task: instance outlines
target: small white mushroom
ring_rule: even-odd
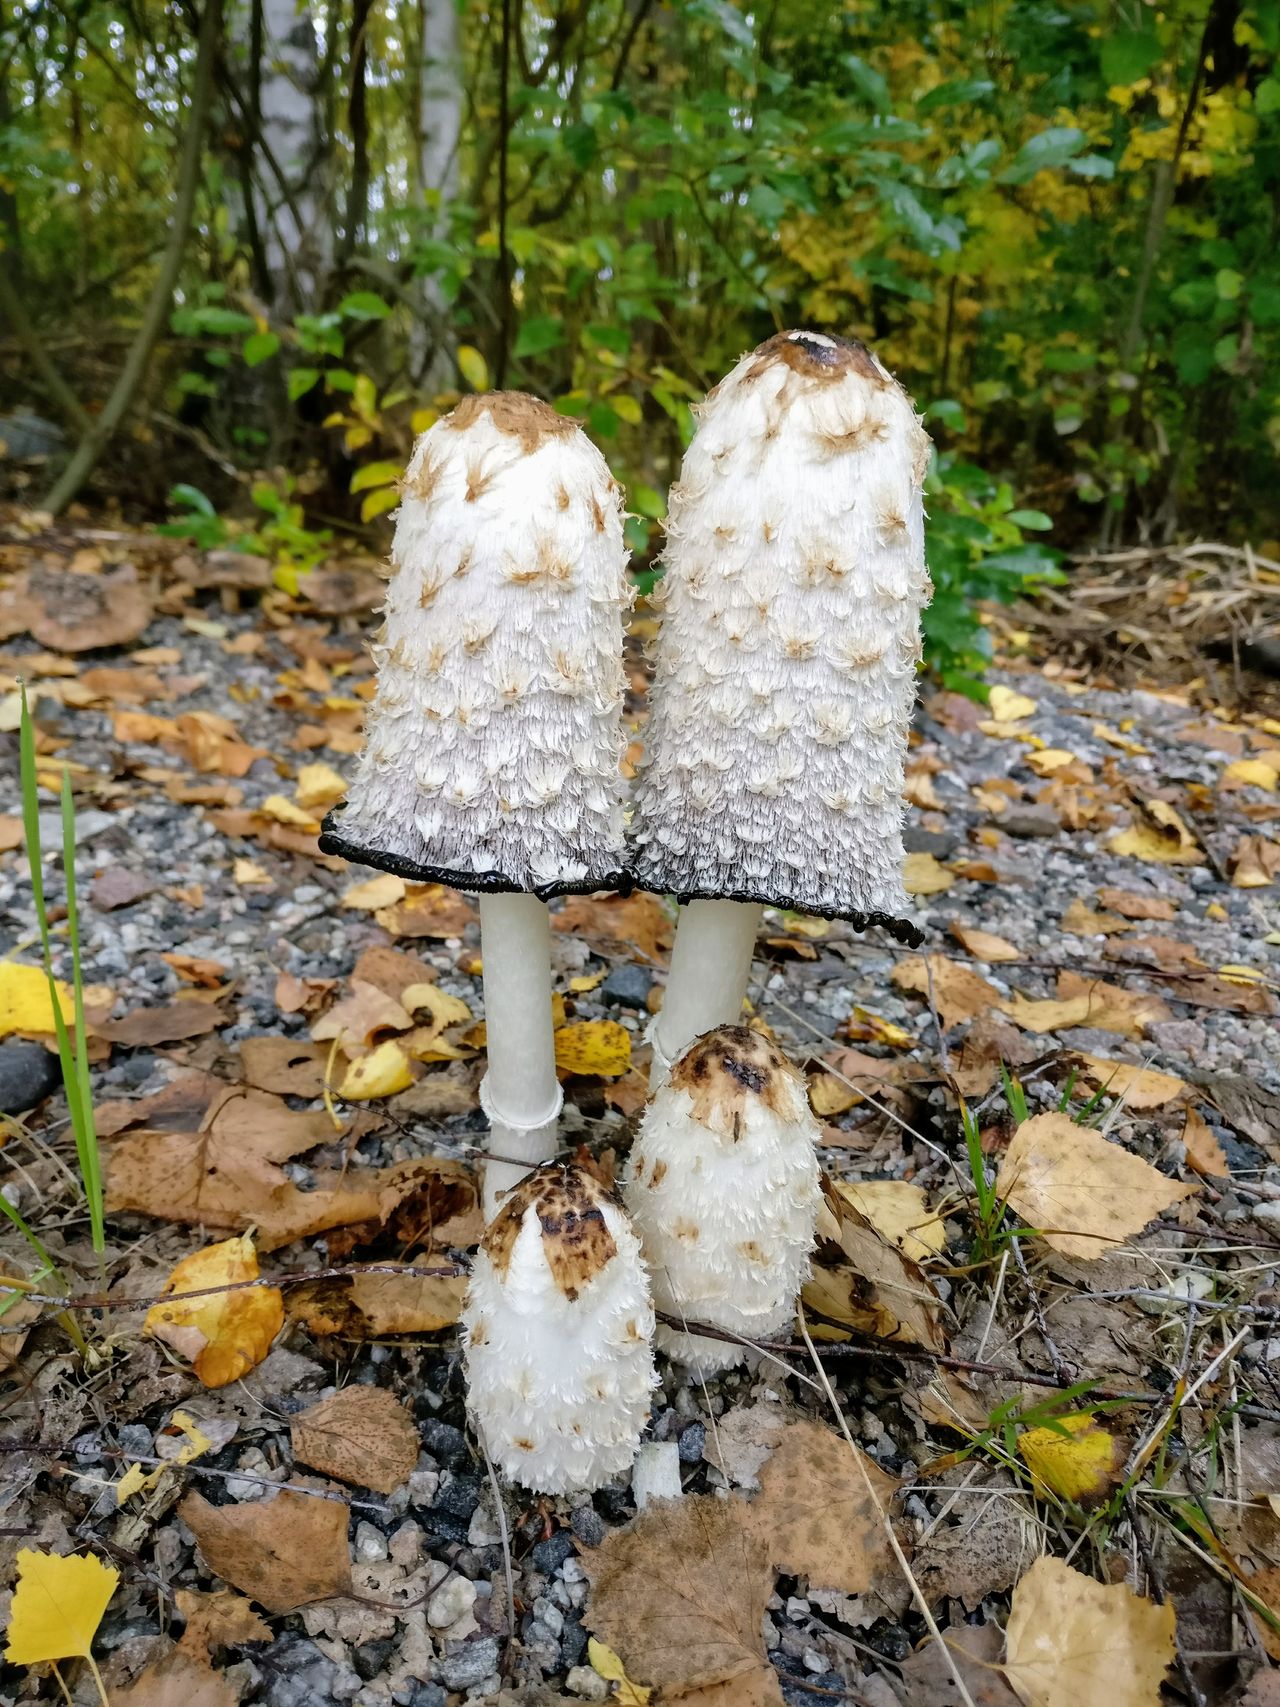
[[[626,1169],[622,1195],[641,1240],[657,1307],[666,1315],[725,1329],[749,1339],[765,1338],[789,1326],[813,1248],[820,1193],[816,1145],[819,1133],[802,1077],[764,1034],[742,1026],[723,1026],[696,1040],[678,1060],[648,1106]],[[735,1344],[683,1333],[659,1323],[654,1342],[674,1358],[706,1373],[739,1363],[747,1353]]]
[[[649,1284],[636,1235],[622,1209],[590,1174],[577,1167],[552,1164],[529,1175],[509,1193],[487,1230],[475,1259],[462,1318],[466,1332],[467,1401],[471,1416],[498,1468],[509,1478],[540,1493],[589,1492],[630,1469],[648,1413],[655,1376],[651,1343],[654,1323]]]
[[[688,1040],[712,1026],[739,1020],[762,903],[851,920],[857,930],[877,923],[904,941],[918,941],[902,888],[902,780],[919,653],[919,613],[930,592],[924,557],[922,483],[930,447],[908,395],[867,349],[854,341],[801,331],[780,334],[745,356],[708,397],[671,498],[655,676],[633,822],[633,872],[638,885],[684,902],[662,1012],[651,1029],[657,1081]]]
[[[486,1203],[491,1213],[501,1191],[552,1154],[562,1098],[554,1063],[547,897],[623,885],[622,624],[630,601],[619,492],[601,455],[572,421],[523,393],[471,396],[419,438],[406,473],[394,540],[384,626],[374,648],[379,680],[367,722],[367,739],[344,802],[324,823],[323,850],[409,878],[480,892],[489,1069],[479,1097],[490,1120],[494,1160],[486,1170]],[[566,693],[563,659],[572,659],[576,691]]]

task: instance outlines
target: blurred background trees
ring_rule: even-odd
[[[1068,548],[1199,535],[1264,541],[1280,529],[1275,463],[1280,444],[1280,0],[898,0],[891,6],[816,0],[582,0],[194,0],[4,0],[0,37],[0,405],[11,442],[35,433],[50,454],[26,501],[115,500],[135,518],[173,514],[203,543],[267,539],[277,559],[302,571],[327,548],[324,530],[352,525],[379,549],[411,437],[469,388],[527,387],[583,420],[627,487],[641,573],[658,547],[667,486],[692,428],[690,407],[742,351],[779,326],[804,324],[864,337],[914,392],[940,450],[931,481],[932,649],[954,676],[980,664],[983,637],[968,611],[973,596],[1017,592]]]

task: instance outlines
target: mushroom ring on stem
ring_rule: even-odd
[[[905,391],[861,343],[798,330],[777,335],[741,360],[708,396],[671,497],[655,671],[632,829],[634,881],[684,902],[662,1011],[651,1028],[655,1084],[691,1038],[714,1025],[740,1020],[760,909],[767,904],[850,921],[859,930],[878,924],[902,941],[919,942],[901,884],[903,770],[920,653],[920,612],[931,592],[924,557],[922,485],[930,444]]]
[[[753,1340],[770,1336],[790,1324],[814,1244],[821,1189],[816,1151],[820,1128],[811,1111],[804,1079],[767,1036],[744,1026],[723,1026],[696,1040],[674,1065],[669,1079],[648,1104],[624,1177],[623,1198],[640,1238],[658,1309],[668,1316],[704,1322]],[[728,1343],[678,1332],[661,1323],[654,1334],[657,1347],[703,1373],[740,1363],[747,1351]]]
[[[486,1170],[486,1203],[490,1214],[501,1192],[554,1152],[562,1096],[555,1071],[547,897],[626,887],[622,780],[623,620],[630,601],[619,492],[601,455],[576,425],[545,404],[516,392],[470,397],[418,439],[401,489],[383,626],[372,647],[378,673],[365,744],[343,805],[325,820],[321,849],[418,881],[479,892],[489,1071],[481,1092],[497,1161]]]
[[[576,1166],[550,1164],[535,1171],[509,1192],[477,1251],[463,1313],[469,1412],[493,1459],[506,1476],[535,1491],[550,1494],[591,1491],[631,1468],[656,1382],[651,1344],[654,1322],[649,1286],[637,1239],[623,1211],[591,1174]]]

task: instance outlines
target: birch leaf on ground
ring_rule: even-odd
[[[1055,1425],[1026,1429],[1018,1436],[1017,1449],[1038,1485],[1072,1502],[1086,1507],[1104,1498],[1120,1479],[1127,1454],[1125,1442],[1102,1426],[1089,1412],[1057,1417]]]
[[[930,1210],[923,1190],[910,1182],[901,1180],[874,1180],[869,1181],[837,1182],[836,1189],[841,1197],[868,1220],[880,1235],[894,1244],[913,1262],[923,1263],[943,1249],[947,1240],[944,1222]]]
[[[940,1322],[942,1306],[922,1269],[876,1231],[869,1220],[845,1199],[829,1180],[825,1180],[817,1224],[818,1260],[802,1290],[803,1305],[827,1320],[886,1341],[899,1340],[944,1352],[946,1343]],[[822,1334],[815,1329],[816,1337],[848,1337],[841,1334]]]
[[[389,1495],[403,1485],[417,1464],[420,1446],[418,1431],[405,1407],[387,1389],[356,1384],[343,1389],[290,1419],[291,1443],[296,1460],[327,1475]]]
[[[18,1579],[10,1610],[5,1657],[10,1664],[33,1665],[65,1658],[87,1656],[103,1616],[119,1582],[119,1572],[91,1555],[62,1556],[23,1548],[17,1555]]]
[[[226,1677],[211,1667],[208,1662],[180,1645],[170,1649],[146,1668],[128,1688],[112,1690],[111,1700],[115,1707],[237,1707],[238,1694]]]
[[[178,1610],[186,1623],[179,1645],[183,1651],[202,1661],[217,1647],[272,1640],[270,1629],[244,1596],[231,1589],[203,1592],[177,1588],[176,1596]]]
[[[1028,1226],[1038,1230],[1047,1245],[1068,1255],[1089,1259],[1100,1259],[1166,1209],[1192,1193],[1195,1188],[1169,1179],[1141,1158],[1112,1143],[1090,1128],[1078,1126],[1066,1114],[1050,1111],[1020,1124],[1000,1166],[996,1191]]]
[[[1188,1087],[1183,1079],[1148,1068],[1141,1068],[1129,1063],[1085,1053],[1079,1057],[1085,1064],[1087,1077],[1109,1095],[1123,1098],[1127,1107],[1136,1110],[1145,1110],[1162,1106],[1186,1092]]]
[[[970,927],[953,920],[950,927],[952,935],[968,953],[978,960],[990,964],[1013,961],[1020,959],[1020,952],[1017,947],[998,935],[979,928]]]
[[[1006,1007],[1005,1000],[994,986],[969,967],[940,955],[915,956],[897,965],[890,980],[896,987],[914,992],[928,999],[932,979],[932,995],[944,1028],[949,1030],[956,1024],[970,1020],[981,1013]]]
[[[188,1493],[177,1510],[194,1534],[206,1563],[214,1574],[271,1612],[281,1613],[350,1592],[351,1570],[347,1538],[349,1513],[345,1502],[322,1498],[286,1488],[264,1500],[215,1508],[198,1493]]]
[[[171,1346],[190,1361],[198,1378],[208,1388],[222,1387],[242,1377],[265,1357],[284,1322],[283,1295],[276,1287],[245,1287],[242,1283],[259,1279],[259,1266],[252,1238],[246,1234],[197,1251],[177,1264],[168,1279],[165,1292],[184,1293],[219,1287],[241,1288],[152,1306],[146,1317],[143,1331]]]
[[[615,1531],[581,1560],[593,1587],[583,1622],[619,1656],[631,1680],[676,1694],[731,1684],[731,1689],[714,1699],[747,1707],[767,1707],[783,1699],[764,1646],[763,1621],[774,1578],[764,1541],[757,1531],[745,1501],[706,1496],[652,1503],[628,1528]]]
[[[772,1565],[784,1574],[808,1576],[812,1587],[836,1589],[853,1596],[865,1592],[880,1574],[895,1567],[882,1513],[887,1512],[900,1484],[865,1454],[852,1451],[842,1435],[808,1421],[788,1425],[760,1474],[761,1492],[749,1508]]]
[[[1083,1703],[1106,1702],[1108,1707],[1159,1707],[1161,1684],[1174,1657],[1175,1612],[1172,1603],[1159,1606],[1136,1594],[1124,1583],[1102,1585],[1054,1558],[1040,1557],[1016,1586],[1006,1632],[1005,1674],[1027,1707],[1082,1707]]]
[[[1229,1177],[1231,1170],[1225,1152],[1216,1136],[1197,1110],[1189,1108],[1186,1112],[1182,1137],[1187,1159],[1187,1165],[1199,1174],[1220,1178]]]
[[[944,892],[952,887],[956,880],[956,874],[941,864],[934,856],[926,851],[907,854],[903,864],[903,883],[908,896],[919,897]]]
[[[631,1035],[615,1021],[582,1021],[559,1027],[554,1034],[556,1070],[562,1075],[579,1075],[616,1076],[626,1073],[631,1063]]]

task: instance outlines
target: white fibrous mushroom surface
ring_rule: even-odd
[[[762,1339],[789,1327],[813,1249],[820,1192],[816,1145],[819,1133],[802,1077],[767,1037],[746,1027],[724,1026],[697,1039],[675,1064],[670,1078],[650,1102],[626,1168],[622,1195],[642,1244],[657,1307],[663,1314],[724,1329],[749,1339]],[[654,1342],[673,1357],[705,1373],[731,1366],[745,1355],[735,1344],[682,1333],[659,1323]]]
[[[637,784],[633,864],[638,884],[656,892],[761,900],[853,919],[903,913],[901,812],[904,760],[920,650],[919,614],[931,591],[925,564],[922,489],[930,444],[906,392],[862,345],[813,333],[784,333],[744,357],[708,397],[671,498],[646,754]]]
[[[501,874],[513,888],[535,889],[612,875],[623,867],[622,627],[630,599],[619,492],[602,456],[573,422],[523,394],[496,393],[470,398],[419,438],[407,470],[396,524],[383,626],[373,648],[379,680],[367,722],[367,739],[335,831],[353,846],[436,871]]]
[[[511,1192],[488,1229],[474,1262],[464,1312],[468,1408],[495,1464],[511,1480],[544,1494],[591,1491],[630,1469],[648,1413],[655,1376],[651,1342],[654,1322],[650,1290],[637,1239],[623,1210],[591,1176],[576,1167],[549,1165],[530,1175]]]

